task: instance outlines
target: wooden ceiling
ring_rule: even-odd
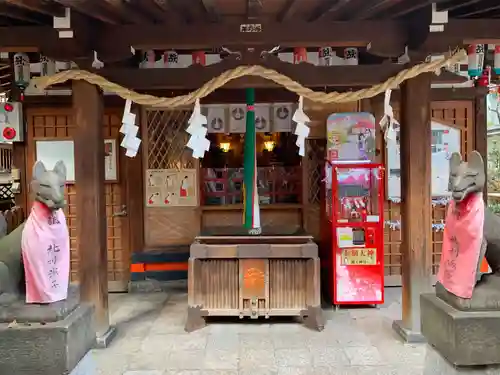
[[[52,25],[53,16],[64,16],[64,7],[69,7],[96,22],[114,25],[139,24],[192,23],[238,23],[254,20],[266,22],[302,21],[313,22],[318,20],[330,21],[369,20],[407,18],[422,12],[429,12],[432,3],[436,3],[439,10],[449,10],[449,18],[500,18],[500,2],[496,0],[0,0],[0,26],[19,25]]]

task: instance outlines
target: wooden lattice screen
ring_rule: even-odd
[[[190,169],[197,168],[197,162],[192,158],[191,150],[186,147],[190,135],[185,130],[193,109],[162,110],[146,109],[143,118],[143,130],[144,160],[145,169],[178,169],[183,168]],[[165,246],[189,244],[199,232],[200,222],[200,216],[196,207],[145,207],[145,244],[146,250]]]
[[[470,101],[440,101],[431,103],[431,115],[433,119],[441,120],[445,123],[454,126],[459,129],[461,133],[461,153],[465,155],[474,149],[474,120],[473,103]],[[401,281],[401,265],[402,259],[400,246],[401,244],[401,231],[386,228],[384,237],[385,249],[385,272],[387,285],[400,285]],[[433,232],[432,237],[433,244],[432,249],[432,270],[436,275],[440,260],[443,237],[443,232]],[[401,220],[400,209],[400,204],[387,201],[383,219],[393,221]],[[445,207],[439,206],[434,206],[432,212],[432,217],[433,223],[438,223],[445,219]],[[399,105],[393,105],[395,116],[399,118]],[[385,148],[381,151],[385,152]]]

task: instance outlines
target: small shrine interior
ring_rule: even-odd
[[[242,222],[243,134],[231,128],[230,117],[245,107],[245,88],[256,88],[256,108],[262,104],[267,115],[262,116],[256,139],[259,188],[262,222],[278,224],[288,230],[301,229],[312,235],[321,248],[323,241],[324,204],[323,171],[326,149],[326,120],[331,113],[372,112],[378,124],[384,113],[384,91],[363,95],[350,102],[320,103],[305,99],[304,110],[312,120],[303,158],[298,153],[290,117],[299,97],[278,81],[247,72],[242,76],[227,80],[201,100],[202,111],[210,117],[208,136],[211,147],[202,159],[194,159],[186,146],[189,136],[185,131],[192,107],[161,108],[136,104],[130,110],[137,115],[141,145],[137,153],[128,158],[118,144],[125,98],[130,98],[130,91],[162,97],[174,97],[192,92],[228,70],[257,65],[279,72],[302,86],[321,92],[351,92],[381,84],[416,64],[446,56],[462,46],[477,45],[490,68],[484,76],[475,52],[435,74],[429,72],[408,79],[393,89],[391,98],[395,116],[399,121],[400,168],[393,169],[400,188],[399,199],[385,199],[385,285],[403,285],[404,326],[411,330],[420,330],[418,295],[429,288],[439,262],[441,234],[438,230],[445,211],[431,193],[433,141],[442,134],[430,128],[433,121],[460,131],[459,149],[466,154],[475,149],[486,156],[486,113],[484,96],[499,72],[500,62],[495,48],[484,53],[485,46],[500,44],[500,6],[491,0],[373,0],[119,0],[5,0],[0,5],[0,85],[10,99],[23,102],[25,119],[24,140],[14,143],[14,165],[21,170],[16,204],[27,210],[30,204],[28,185],[33,164],[45,150],[70,148],[74,163],[67,190],[67,214],[72,242],[72,279],[81,281],[82,297],[96,305],[102,332],[108,324],[107,290],[125,290],[137,266],[132,259],[138,254],[184,251],[203,228]],[[195,170],[194,175],[182,175],[184,190],[191,188],[195,198],[185,204],[168,206],[175,197],[157,202],[147,183],[156,170]],[[79,78],[40,89],[30,79],[76,69],[88,71],[121,86],[119,91]],[[375,162],[385,164],[390,153],[384,142],[384,134],[377,126]],[[480,72],[469,75],[473,61]],[[289,120],[280,123],[286,112]]]

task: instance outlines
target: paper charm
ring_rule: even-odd
[[[97,52],[95,51],[93,52],[94,56],[94,59],[92,65],[93,68],[96,69],[100,69],[104,67],[104,63],[99,60],[98,57]]]
[[[124,136],[120,145],[122,147],[126,149],[126,157],[136,157],[141,141],[137,136],[139,129],[139,127],[135,125],[136,115],[131,112],[131,107],[132,103],[131,100],[126,100],[124,111],[122,118],[122,125],[120,131]]]
[[[392,89],[388,89],[385,93],[384,104],[384,115],[379,123],[380,127],[384,131],[384,135],[386,142],[395,142],[397,137],[395,126],[399,126],[399,123],[394,117],[393,109],[390,103]]]
[[[204,157],[205,152],[209,150],[210,146],[210,141],[206,137],[207,133],[207,129],[205,125],[207,124],[207,117],[201,113],[201,107],[199,99],[197,99],[193,108],[193,112],[188,121],[188,126],[186,130],[191,136],[187,144],[188,148],[192,149],[192,156],[197,159]]]
[[[303,108],[303,98],[301,95],[299,98],[298,107],[293,116],[292,120],[297,123],[294,134],[297,135],[297,139],[296,144],[299,148],[299,155],[303,157],[305,154],[305,139],[309,136],[310,128],[305,124],[310,122],[310,118],[304,113]]]

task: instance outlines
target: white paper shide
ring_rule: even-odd
[[[203,158],[205,152],[209,150],[210,146],[210,141],[206,138],[207,132],[207,127],[203,125],[207,125],[207,117],[202,114],[199,99],[197,99],[194,107],[193,112],[188,122],[189,126],[186,130],[191,136],[186,146],[193,151],[192,156],[197,159]]]
[[[299,149],[299,155],[303,157],[305,154],[305,141],[309,134],[310,128],[305,124],[311,121],[309,117],[304,113],[303,108],[303,97],[301,96],[298,103],[298,107],[293,116],[292,120],[297,124],[295,130],[294,134],[297,135],[297,139],[296,144]]]
[[[136,157],[141,141],[137,136],[139,127],[135,125],[136,117],[135,113],[131,113],[131,107],[132,103],[131,100],[126,100],[125,108],[122,119],[122,125],[120,131],[124,136],[120,145],[122,147],[126,149],[126,156],[131,157]]]

